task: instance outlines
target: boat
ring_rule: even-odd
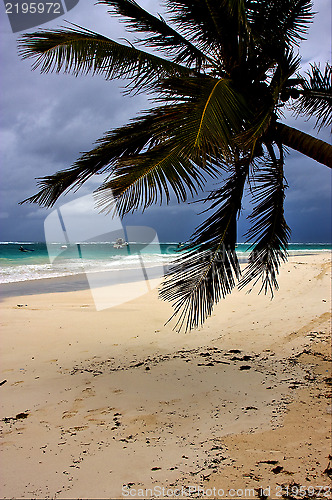
[[[127,243],[123,238],[118,238],[113,245],[114,248],[119,249],[123,248],[123,247],[128,245],[128,241]]]

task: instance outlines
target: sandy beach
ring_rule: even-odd
[[[131,301],[97,312],[89,290],[7,297],[1,301],[1,481],[0,498],[77,498],[81,499],[134,498],[332,498],[331,417],[331,376],[330,288],[331,266],[329,252],[315,255],[292,256],[282,268],[279,281],[280,288],[272,301],[266,296],[236,291],[216,306],[213,314],[203,327],[186,334],[173,331],[174,323],[164,324],[173,312],[170,304],[159,300],[157,288]]]

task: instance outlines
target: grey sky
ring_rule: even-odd
[[[149,105],[146,96],[124,97],[121,92],[121,81],[107,82],[100,76],[94,77],[88,76],[75,78],[71,75],[56,74],[44,75],[31,71],[31,61],[23,61],[18,57],[16,45],[19,34],[12,34],[5,12],[4,4],[0,2],[1,54],[1,101],[0,158],[1,162],[0,239],[4,241],[24,241],[43,240],[43,223],[48,211],[35,205],[18,206],[19,201],[36,192],[36,177],[47,175],[71,165],[82,151],[87,151],[104,132],[125,123],[139,111]],[[288,158],[285,171],[289,185],[286,201],[286,218],[292,228],[292,241],[329,241],[331,222],[331,186],[329,169],[292,151]],[[200,219],[197,215],[198,208],[197,204],[180,206],[174,204],[170,207],[151,207],[144,215],[130,216],[127,222],[155,227],[161,240],[182,240],[188,237]],[[105,6],[96,4],[91,0],[80,0],[79,4],[64,16],[41,26],[45,28],[55,28],[65,24],[65,19],[115,39],[126,36],[123,24],[108,14]],[[323,65],[330,59],[331,27],[331,0],[315,0],[313,9],[318,12],[310,29],[308,40],[301,44],[302,66],[305,71],[311,61],[319,62]],[[317,135],[313,128],[314,122],[287,116],[285,122],[307,132]],[[162,11],[155,0],[142,0],[140,4],[154,13]],[[80,196],[89,192],[100,180],[98,176],[74,196]],[[249,203],[245,200],[243,213],[244,219],[250,212]],[[331,139],[326,131],[322,131],[318,136],[324,140]],[[61,204],[72,199],[74,195],[70,195],[57,202]],[[246,225],[243,221],[240,225],[239,241]]]

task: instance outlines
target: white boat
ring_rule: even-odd
[[[127,243],[123,238],[118,238],[113,245],[114,248],[119,249],[123,248],[123,247],[128,245],[128,241]]]

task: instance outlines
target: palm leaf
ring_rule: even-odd
[[[113,12],[121,16],[121,21],[124,22],[129,29],[134,31],[151,33],[148,37],[136,39],[138,43],[151,47],[163,50],[168,55],[172,57],[175,62],[189,66],[194,65],[195,69],[199,71],[204,63],[215,64],[212,60],[192,43],[170,26],[166,22],[162,17],[155,17],[140,6],[133,0],[101,0],[97,3],[105,4],[111,7]]]
[[[269,86],[275,102],[276,103],[280,94],[292,84],[291,78],[296,72],[299,68],[301,58],[299,56],[294,54],[293,50],[289,48],[286,48],[280,57],[279,57],[275,68],[274,73]]]
[[[163,107],[164,114],[162,123],[158,120],[152,127],[157,127],[160,122],[164,135],[164,142],[157,143],[155,147],[149,147],[137,155],[124,156],[115,165],[110,178],[100,187],[99,204],[106,212],[111,208],[108,203],[108,196],[110,188],[118,203],[118,209],[122,215],[139,207],[143,210],[152,204],[165,198],[166,202],[170,201],[170,187],[178,202],[185,201],[189,192],[192,196],[203,188],[206,179],[205,175],[215,176],[222,164],[232,153],[232,139],[243,123],[244,107],[240,98],[233,90],[228,79],[219,80],[208,78],[186,80],[186,93],[190,95],[187,101],[170,107],[171,113],[167,112],[168,106]]]
[[[251,112],[244,97],[233,85],[231,80],[226,78],[217,79],[209,77],[188,78],[173,78],[162,81],[158,87],[163,100],[176,100],[180,103],[186,104],[186,113],[182,114],[177,128],[174,129],[174,133],[192,159],[205,154],[221,154],[225,157],[232,156],[234,137],[244,130],[245,125],[251,118]]]
[[[71,168],[60,171],[53,175],[40,178],[38,184],[41,188],[39,192],[21,202],[37,203],[51,208],[61,195],[70,190],[79,188],[94,175],[113,171],[120,158],[134,156],[150,147],[154,146],[164,140],[167,133],[167,121],[172,122],[169,126],[173,129],[172,119],[179,117],[179,107],[169,106],[161,107],[151,110],[132,120],[129,124],[106,133],[103,138],[99,139],[95,148],[83,154],[74,164]]]
[[[97,173],[112,172],[113,178],[102,185],[100,202],[104,209],[108,210],[107,195],[112,188],[115,195],[122,198],[121,204],[123,214],[142,205],[144,209],[152,203],[157,201],[156,191],[158,185],[160,198],[166,182],[156,182],[155,176],[170,176],[172,186],[178,201],[188,199],[183,184],[189,189],[190,194],[194,194],[201,190],[205,179],[204,174],[215,176],[219,161],[214,159],[229,155],[231,136],[237,133],[242,123],[245,108],[240,96],[233,91],[228,80],[219,81],[211,78],[193,79],[185,78],[179,86],[188,96],[182,94],[181,101],[177,104],[169,104],[150,110],[127,126],[121,127],[109,133],[99,141],[96,148],[86,153],[70,168],[39,180],[40,191],[22,202],[32,202],[52,207],[61,194],[71,189],[77,189],[93,175]],[[145,196],[143,204],[134,202],[142,188],[142,195],[147,192],[147,182],[154,180],[152,186],[154,195]],[[185,178],[182,184],[178,174],[175,182],[174,164]],[[164,198],[169,201],[169,190]],[[164,172],[164,168],[170,168],[169,172]],[[198,165],[202,172],[199,176]]]
[[[187,200],[188,194],[193,195],[203,188],[206,181],[205,173],[211,176],[216,176],[217,166],[205,162],[204,169],[189,160],[187,156],[182,153],[180,147],[175,145],[173,141],[167,141],[139,155],[127,158],[119,159],[109,179],[104,182],[96,192],[97,205],[104,211],[109,212],[113,210],[113,204],[109,195],[111,193],[117,203],[117,211],[122,216],[139,208],[143,211],[149,206],[158,202],[162,203],[164,199],[169,204],[172,192],[179,203]]]
[[[145,186],[147,181],[143,181],[144,175],[148,175],[147,179],[153,179],[155,166],[158,173],[164,165],[170,165],[170,159],[176,164],[180,163],[175,157],[175,150],[182,156],[181,161],[185,163],[191,176],[184,184],[188,184],[191,194],[195,193],[202,188],[202,183],[205,178],[203,173],[214,177],[217,167],[213,167],[207,153],[207,161],[200,165],[202,176],[197,171],[198,167],[186,160],[183,150],[186,145],[187,153],[192,153],[193,140],[189,143],[183,128],[185,123],[192,114],[192,107],[188,107],[188,102],[180,105],[167,105],[152,109],[135,119],[129,124],[109,132],[97,142],[97,146],[90,151],[83,154],[70,169],[62,170],[51,176],[47,176],[39,179],[38,185],[40,189],[36,194],[26,199],[20,203],[29,202],[51,207],[61,195],[72,189],[78,189],[95,174],[108,172],[113,174],[112,181],[105,181],[101,188],[101,204],[107,210],[107,192],[112,187],[119,197],[122,192],[126,192],[124,206],[129,206],[131,211],[135,205],[128,201],[137,189],[137,182],[140,177],[140,187]],[[177,129],[179,136],[171,147],[159,146],[173,138]],[[173,153],[165,163],[163,155],[169,155],[172,149]],[[186,199],[183,188],[178,199]],[[195,175],[199,181],[195,188],[193,184]],[[196,161],[200,161],[200,156],[196,154]],[[195,122],[199,123],[199,116]],[[162,197],[162,188],[159,195]],[[118,180],[120,184],[116,187]]]
[[[42,206],[48,207],[52,207],[61,195],[75,188],[78,189],[92,174],[86,172],[86,170],[82,170],[82,168],[73,166],[69,169],[59,171],[52,175],[39,178],[37,184],[41,189],[34,195],[23,200],[18,204],[31,203],[36,203]]]
[[[167,10],[170,14],[171,21],[183,31],[189,39],[194,39],[199,48],[202,50],[208,49],[209,53],[218,46],[219,30],[216,22],[216,18],[212,18],[206,1],[192,0],[166,0],[165,3]]]
[[[318,65],[314,64],[311,65],[311,70],[307,72],[307,78],[301,79],[302,90],[299,99],[294,103],[293,107],[297,113],[297,115],[301,114],[306,116],[309,118],[313,116],[316,118],[316,122],[315,126],[319,130],[324,126],[331,126],[332,122],[332,66],[327,62],[323,74]]]
[[[244,51],[240,45],[248,40],[247,26],[245,4],[243,0],[223,0],[219,1],[213,0],[166,0],[166,6],[170,14],[172,20],[180,29],[184,31],[187,37],[194,39],[196,44],[200,49],[216,56],[222,64],[222,66],[229,74],[233,67],[238,64]]]
[[[212,312],[214,306],[222,297],[231,292],[240,274],[239,264],[235,253],[237,217],[240,210],[243,191],[248,172],[249,161],[244,159],[236,162],[231,174],[224,187],[213,193],[208,199],[213,201],[209,210],[214,210],[213,214],[195,231],[188,244],[183,248],[184,254],[178,259],[170,270],[162,287],[160,294],[161,299],[173,302],[175,311],[172,317],[179,316],[175,326],[186,331],[203,323]]]
[[[206,150],[208,144],[214,142],[226,152],[231,144],[235,134],[239,133],[250,113],[243,97],[233,88],[230,80],[224,78],[214,82],[210,81],[215,85],[206,87],[207,92],[204,96],[202,100],[204,107],[200,113],[199,126],[195,135],[194,147],[202,148],[204,144]]]
[[[148,144],[157,138],[153,136],[152,127],[156,115],[152,113],[148,116],[140,117],[128,125],[119,128],[105,134],[105,136],[97,141],[97,146],[90,151],[83,154],[74,164],[71,168],[59,171],[54,175],[38,178],[38,185],[41,189],[38,193],[22,201],[21,204],[26,202],[33,203],[48,207],[53,206],[60,196],[73,189],[78,189],[88,180],[94,175],[112,171],[115,162],[124,155],[137,154]]]
[[[283,51],[285,46],[298,45],[299,41],[303,40],[313,16],[311,0],[260,0],[259,2],[252,0],[247,2],[247,16],[251,31],[255,44],[261,47],[263,57],[268,57],[272,60]]]
[[[172,75],[189,74],[189,70],[178,64],[140,50],[134,47],[121,44],[99,34],[79,27],[66,30],[62,29],[57,30],[41,31],[34,33],[26,33],[22,35],[19,44],[19,53],[24,58],[35,58],[33,69],[39,68],[42,73],[62,71],[76,75],[82,74],[101,74],[107,79],[124,78],[131,79],[134,90],[139,90],[163,77]]]
[[[239,147],[254,150],[257,141],[264,140],[264,136],[273,134],[275,124],[278,114],[278,105],[285,91],[289,92],[289,86],[291,82],[291,76],[295,73],[299,66],[300,58],[294,55],[291,49],[286,48],[275,66],[269,85],[261,82],[256,91],[253,95],[252,106],[255,110],[254,116],[251,122],[244,132],[238,135],[236,141]]]
[[[282,148],[280,159],[276,158],[273,147],[269,144],[269,157],[264,157],[264,163],[255,168],[251,188],[253,200],[256,205],[252,213],[249,217],[253,225],[246,234],[248,241],[253,242],[252,249],[248,259],[248,265],[239,284],[240,289],[252,282],[252,287],[261,279],[261,289],[266,293],[270,290],[273,297],[273,290],[278,288],[277,277],[281,262],[287,260],[287,248],[290,236],[290,231],[284,217],[284,202],[286,185],[283,172],[283,165]]]

